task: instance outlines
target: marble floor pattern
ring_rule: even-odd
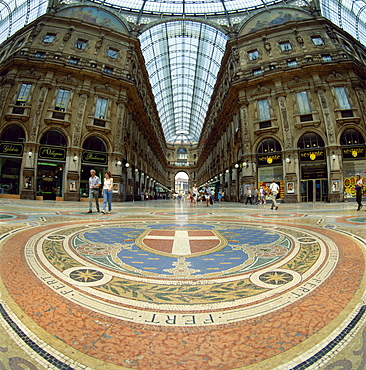
[[[207,207],[201,202],[195,208],[189,202],[157,201],[114,203],[111,214],[87,213],[87,203],[0,199],[0,369],[87,369],[104,370],[127,369],[185,370],[232,369],[280,370],[299,369],[366,369],[366,317],[365,290],[366,212],[356,212],[355,203],[281,204],[277,211],[270,209],[270,205],[262,206],[223,202]]]

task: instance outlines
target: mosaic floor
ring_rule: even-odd
[[[126,369],[186,370],[227,369],[285,370],[294,369],[366,369],[366,314],[365,291],[366,211],[357,212],[355,203],[327,204],[281,204],[278,211],[271,210],[269,205],[261,206],[225,203],[218,203],[208,208],[202,202],[193,208],[189,202],[159,201],[115,203],[111,214],[87,213],[87,203],[27,201],[0,199],[0,369],[88,369],[103,370]]]

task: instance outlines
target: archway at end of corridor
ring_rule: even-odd
[[[189,192],[189,177],[187,173],[183,171],[179,171],[175,176],[174,189],[175,196],[186,197]]]

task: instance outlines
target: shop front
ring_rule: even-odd
[[[283,174],[282,153],[272,153],[270,154],[260,154],[257,156],[258,178],[258,189],[263,188],[269,195],[269,187],[273,180],[273,178],[280,187],[279,198],[282,199],[284,198],[284,187]]]
[[[24,148],[23,143],[9,142],[4,142],[0,142],[0,194],[13,195],[19,195],[20,183],[20,178],[22,162],[23,152]]]
[[[326,202],[328,199],[328,177],[325,148],[317,148],[312,150],[303,150],[299,151],[300,169],[301,181],[300,186],[301,198],[301,202]]]
[[[40,145],[38,155],[37,169],[36,192],[36,199],[45,200],[63,200],[63,177],[66,158],[66,148],[60,147],[56,147],[45,145]]]
[[[362,145],[343,147],[342,150],[343,167],[344,187],[344,195],[346,199],[355,198],[356,194],[355,188],[356,182],[357,174],[360,174],[363,179],[364,184],[366,182],[365,175],[366,165],[365,146],[363,143]]]
[[[82,160],[80,182],[80,194],[81,198],[89,198],[89,186],[90,170],[93,169],[96,171],[96,176],[98,176],[102,184],[104,177],[105,173],[108,169],[108,154],[104,152],[96,152],[88,150],[83,150],[82,155]],[[102,189],[102,186],[99,188]],[[72,184],[69,185],[72,186]]]

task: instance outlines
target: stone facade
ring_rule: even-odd
[[[242,201],[248,187],[266,189],[273,178],[281,185],[281,198],[286,202],[341,201],[354,196],[354,181],[356,173],[366,170],[365,141],[365,98],[366,60],[365,48],[346,33],[312,11],[293,7],[274,7],[267,11],[250,14],[238,27],[231,27],[227,33],[230,37],[198,144],[183,143],[174,145],[166,144],[137,37],[144,27],[134,30],[122,17],[109,10],[88,6],[64,6],[50,12],[16,33],[3,44],[0,50],[0,161],[1,169],[0,190],[8,196],[27,198],[77,200],[87,196],[87,181],[90,169],[95,168],[101,177],[107,169],[111,172],[116,183],[115,200],[138,200],[146,192],[153,198],[160,191],[173,190],[176,172],[183,171],[189,175],[189,188],[195,183],[202,186],[207,182],[218,191],[223,189],[227,201]]]
[[[90,168],[96,168],[98,175],[103,177],[106,170],[111,172],[115,183],[114,200],[136,199],[145,191],[154,194],[157,183],[165,183],[165,143],[138,40],[130,34],[129,26],[111,12],[88,6],[63,8],[54,14],[47,14],[15,34],[2,45],[0,56],[1,85],[0,90],[1,147],[2,183],[3,192],[17,194],[22,198],[77,200],[88,195],[87,180]],[[20,137],[11,137],[5,133],[21,131]]]
[[[258,13],[249,17],[238,30],[238,34],[229,41],[204,127],[198,153],[198,177],[201,183],[208,182],[225,191],[227,199],[236,201],[244,198],[247,187],[267,187],[274,178],[281,187],[281,198],[286,202],[317,201],[341,201],[355,194],[352,186],[357,172],[362,172],[366,169],[365,146],[365,107],[364,103],[366,70],[365,48],[346,33],[334,26],[324,18],[312,15],[306,11],[292,8],[274,8],[269,11]]]

